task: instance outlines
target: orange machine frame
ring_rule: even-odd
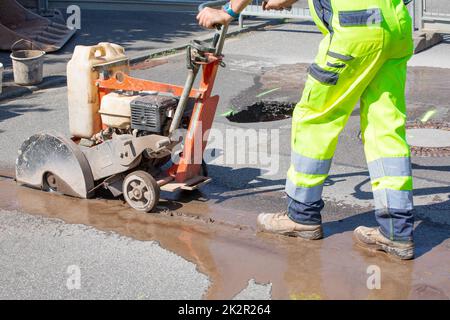
[[[197,177],[200,173],[204,150],[205,150],[210,129],[211,129],[220,96],[211,96],[218,68],[221,63],[221,59],[212,59],[201,66],[202,70],[202,77],[199,85],[199,89],[192,89],[189,95],[190,98],[196,99],[192,115],[185,138],[183,151],[178,164],[174,164],[169,170],[170,174],[175,181],[179,183],[183,183],[193,178]],[[99,97],[100,101],[106,94],[116,90],[137,91],[153,91],[169,93],[175,96],[181,96],[184,87],[175,85],[140,79],[131,77],[121,72],[117,72],[111,78],[96,80],[96,84],[99,89]],[[195,157],[200,140],[201,142],[201,159]]]

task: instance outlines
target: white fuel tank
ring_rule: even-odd
[[[125,54],[124,48],[118,45],[110,43],[100,43],[95,46],[76,46],[74,53],[67,67],[68,103],[70,132],[74,137],[85,138],[90,138],[102,129],[102,123],[99,111],[100,106],[98,90],[94,83],[99,77],[99,71],[97,67],[101,65],[108,70],[111,74],[119,70],[129,75],[129,67],[128,60]]]
[[[102,99],[100,108],[99,113],[101,114],[101,118],[103,125],[114,128],[125,129],[131,125],[131,102],[138,96],[134,95],[125,95],[118,93],[114,92],[104,96]]]

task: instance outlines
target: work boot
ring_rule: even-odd
[[[354,238],[357,244],[364,248],[365,248],[377,251],[383,251],[391,255],[404,260],[414,259],[414,245],[413,241],[394,241],[390,240],[383,235],[379,230],[379,228],[372,228],[360,226],[354,230]]]
[[[322,225],[310,225],[300,224],[293,221],[289,218],[286,212],[283,212],[274,214],[264,213],[258,215],[257,220],[258,231],[278,234],[295,237],[299,237],[310,240],[317,240],[323,237]]]

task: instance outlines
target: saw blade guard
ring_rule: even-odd
[[[20,183],[49,191],[55,191],[59,193],[81,198],[88,198],[92,196],[91,191],[94,187],[94,179],[89,164],[84,155],[77,145],[71,140],[66,138],[59,133],[37,133],[24,141],[19,151],[19,155],[16,161],[16,180]]]

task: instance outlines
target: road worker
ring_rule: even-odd
[[[310,67],[308,76],[300,102],[296,106],[293,113],[291,146],[292,150],[291,165],[287,173],[286,189],[288,204],[286,212],[274,214],[259,214],[258,227],[262,231],[314,240],[323,238],[321,214],[324,204],[322,197],[323,186],[328,174],[339,136],[358,101],[360,105],[362,138],[370,175],[378,227],[372,228],[361,226],[354,230],[354,239],[360,245],[369,249],[383,251],[401,259],[410,259],[414,258],[412,179],[409,147],[405,135],[406,111],[405,90],[407,62],[413,53],[412,22],[406,6],[407,0],[309,0],[310,11],[313,19],[324,36],[314,62]],[[229,24],[249,4],[250,0],[232,0],[222,9],[206,8],[196,16],[200,25],[209,28],[217,24]],[[268,0],[262,7],[277,10],[291,7],[295,0]]]

